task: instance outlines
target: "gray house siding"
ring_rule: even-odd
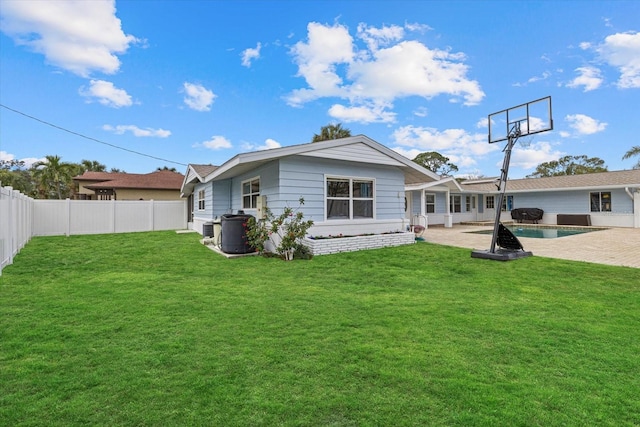
[[[370,178],[375,180],[375,219],[382,220],[403,218],[404,214],[404,174],[399,168],[392,166],[364,164],[343,161],[301,157],[292,157],[280,159],[280,196],[273,203],[268,198],[268,203],[271,209],[281,209],[287,202],[291,206],[297,206],[297,202],[300,196],[304,196],[305,200],[304,212],[306,217],[317,222],[324,221],[325,212],[324,189],[325,176],[341,176]]]
[[[545,192],[536,192],[514,195],[514,208],[534,207],[542,209],[546,212],[576,214],[592,213],[590,210],[590,195],[591,191],[580,190],[579,191]],[[611,213],[629,213],[633,212],[633,201],[622,189],[611,190],[611,201],[612,209]]]

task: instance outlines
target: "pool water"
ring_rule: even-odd
[[[563,237],[580,234],[601,230],[600,228],[572,228],[550,227],[530,227],[515,225],[511,225],[507,227],[516,237],[535,238],[541,238],[546,239]],[[475,234],[487,234],[491,235],[493,233],[493,229],[489,230],[485,230],[469,232]]]

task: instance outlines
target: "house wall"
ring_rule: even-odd
[[[292,157],[280,159],[279,176],[279,193],[273,199],[267,198],[267,203],[271,210],[277,213],[285,206],[297,207],[299,198],[303,196],[305,200],[303,210],[305,218],[314,220],[314,225],[308,232],[313,235],[378,233],[405,230],[409,222],[405,217],[404,204],[404,172],[399,168],[394,166],[369,164],[335,160],[300,157]],[[373,219],[350,220],[325,220],[325,179],[327,175],[338,176],[370,178],[375,180],[375,211]]]
[[[132,189],[116,189],[116,199],[119,200],[181,200],[180,190],[154,190]]]
[[[287,206],[297,209],[300,196],[306,200],[302,210],[306,219],[314,220],[314,225],[309,232],[313,235],[377,233],[405,230],[409,222],[404,217],[404,172],[397,166],[368,164],[300,156],[294,156],[275,160],[229,180],[196,185],[194,189],[194,208],[193,229],[202,233],[202,224],[231,211],[235,213],[242,208],[242,198],[241,185],[243,181],[260,176],[261,196],[266,196],[267,205],[272,212],[277,215]],[[371,178],[375,180],[375,219],[335,221],[325,221],[325,175]],[[197,192],[204,188],[207,195],[207,208],[201,212],[197,208]],[[243,209],[246,214],[256,215],[256,209]]]
[[[612,212],[590,212],[590,190],[570,191],[544,192],[518,193],[513,195],[514,203],[514,208],[522,208],[533,207],[543,209],[544,213],[541,224],[557,224],[557,214],[590,214],[592,226],[634,227],[634,210],[633,201],[623,189],[612,189],[611,191]],[[510,212],[506,212],[500,217],[504,220],[511,220]]]

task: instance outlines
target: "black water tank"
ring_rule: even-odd
[[[238,254],[242,254],[255,252],[255,249],[249,245],[246,234],[246,224],[251,215],[237,215],[227,214],[222,216],[221,223],[221,250],[226,253]]]

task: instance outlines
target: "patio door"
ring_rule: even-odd
[[[412,208],[413,204],[412,197],[412,192],[406,190],[405,195],[405,218],[411,220],[412,218]]]

